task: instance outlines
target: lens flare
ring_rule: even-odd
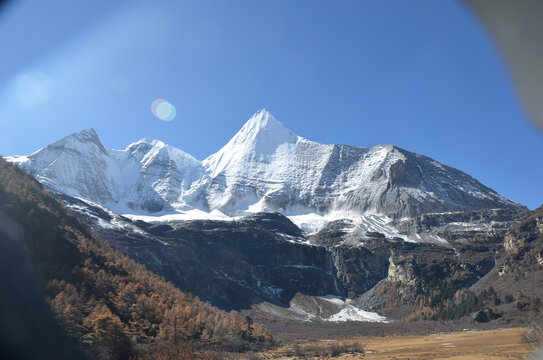
[[[174,106],[169,102],[163,99],[157,99],[153,101],[151,107],[151,111],[155,117],[163,121],[167,122],[171,121],[175,118],[176,114],[176,110]]]

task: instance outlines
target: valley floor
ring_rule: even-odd
[[[525,341],[526,328],[510,328],[508,329],[484,330],[470,330],[448,333],[441,333],[419,336],[415,335],[387,336],[380,337],[370,336],[356,337],[343,340],[315,340],[286,345],[260,355],[262,359],[308,359],[315,355],[319,358],[383,360],[432,359],[463,360],[475,360],[530,359],[535,347]],[[363,346],[365,354],[360,352]],[[335,352],[335,357],[331,354]]]

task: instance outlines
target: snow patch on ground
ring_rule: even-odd
[[[20,166],[25,163],[29,161],[29,160],[28,156],[15,155],[13,156],[9,156],[4,158],[9,162],[11,162]]]
[[[315,213],[308,213],[308,214],[289,216],[287,216],[293,223],[301,229],[303,234],[309,235],[317,232],[325,226],[330,220],[323,216],[319,215]]]
[[[154,222],[182,221],[193,220],[207,220],[230,221],[235,220],[240,217],[231,217],[226,215],[218,210],[214,210],[210,213],[197,209],[185,211],[181,211],[174,213],[160,213],[156,215],[146,215],[124,214],[122,215],[134,221],[136,220],[140,220],[151,223]]]
[[[100,209],[106,213],[111,217],[111,220],[107,221],[95,215],[86,206],[79,204],[74,204],[66,203],[67,207],[77,212],[83,213],[97,220],[97,225],[102,228],[108,229],[117,230],[129,229],[136,233],[143,234],[146,233],[136,226],[124,220],[116,213],[112,211],[106,207],[92,202],[83,198],[75,197],[78,200],[89,205]]]
[[[376,313],[372,312],[365,311],[354,306],[348,303],[347,306],[339,312],[329,317],[326,321],[337,322],[355,321],[368,322],[378,322],[385,323],[390,322],[386,318]]]
[[[345,303],[345,299],[342,298],[334,295],[326,295],[318,297],[324,300],[328,301],[337,305],[343,306]]]
[[[386,318],[376,313],[372,312],[365,311],[351,304],[349,299],[344,299],[340,297],[333,295],[326,295],[318,297],[319,298],[325,300],[341,307],[343,307],[340,311],[326,319],[322,320],[333,322],[359,321],[362,322],[381,322],[385,323],[389,322]]]
[[[392,219],[383,214],[367,213],[363,214],[351,212],[333,212],[326,215],[321,215],[314,213],[295,214],[291,215],[285,214],[291,221],[301,229],[304,235],[311,235],[316,233],[326,226],[330,222],[340,220],[345,220],[346,225],[344,231],[349,233],[353,232],[357,228],[367,232],[376,232],[384,234],[388,238],[399,238],[409,242],[417,242],[420,238],[413,239],[406,235],[401,233],[391,225]]]

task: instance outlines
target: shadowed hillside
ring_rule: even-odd
[[[32,308],[39,316],[31,318],[22,310],[9,317],[4,305],[1,324],[3,332],[8,328],[38,328],[47,321],[47,311],[36,295],[36,289],[26,279],[35,275],[37,285],[44,294],[58,320],[69,336],[77,341],[94,358],[127,358],[131,356],[152,357],[158,352],[168,352],[168,358],[185,359],[188,353],[203,353],[212,346],[223,349],[242,350],[271,340],[264,328],[252,322],[250,318],[242,319],[236,312],[228,313],[216,309],[188,293],[184,293],[132,260],[116,252],[105,242],[97,238],[66,209],[32,178],[17,167],[0,158],[0,216],[3,232],[1,241],[3,258],[2,267],[13,266],[2,271],[2,302],[23,304],[16,299],[35,299]],[[22,332],[20,336],[24,336],[25,345],[42,334]],[[57,343],[63,343],[62,334],[58,330]],[[17,345],[17,341],[4,338],[8,343]],[[55,328],[54,322],[50,321],[49,327]],[[37,339],[34,345],[43,346]],[[187,351],[188,343],[194,350]],[[22,280],[13,280],[20,274]]]

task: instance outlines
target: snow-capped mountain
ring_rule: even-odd
[[[154,212],[164,210],[173,210],[175,205],[180,206],[179,201],[190,190],[190,186],[204,175],[204,169],[198,160],[178,149],[165,144],[160,141],[144,139],[129,145],[125,150],[115,150],[104,147],[93,128],[70,135],[27,156],[14,156],[7,159],[16,163],[37,177],[46,187],[71,196],[80,197],[116,210],[120,212]]]
[[[497,208],[521,208],[522,206],[501,196],[468,175],[424,156],[412,153],[391,145],[381,145],[365,148],[343,145],[324,145],[303,138],[292,133],[268,111],[262,110],[255,114],[223,148],[203,161],[199,161],[180,150],[156,140],[141,140],[122,150],[109,149],[102,144],[93,129],[71,135],[28,156],[16,156],[7,158],[35,175],[45,185],[57,191],[86,199],[124,213],[148,213],[197,209],[206,212],[217,210],[228,215],[237,215],[260,211],[279,212],[289,215],[314,213],[322,216],[335,213],[346,214],[380,214],[395,219],[428,213]]]
[[[232,139],[219,151],[203,161],[208,177],[204,194],[209,208],[229,213],[236,210],[247,211],[276,211],[289,214],[313,212],[324,214],[332,212],[379,213],[394,218],[436,212],[511,207],[519,206],[494,192],[466,174],[441,164],[427,157],[409,152],[390,145],[381,145],[365,148],[343,145],[323,145],[295,135],[287,129],[265,109],[254,115]]]

